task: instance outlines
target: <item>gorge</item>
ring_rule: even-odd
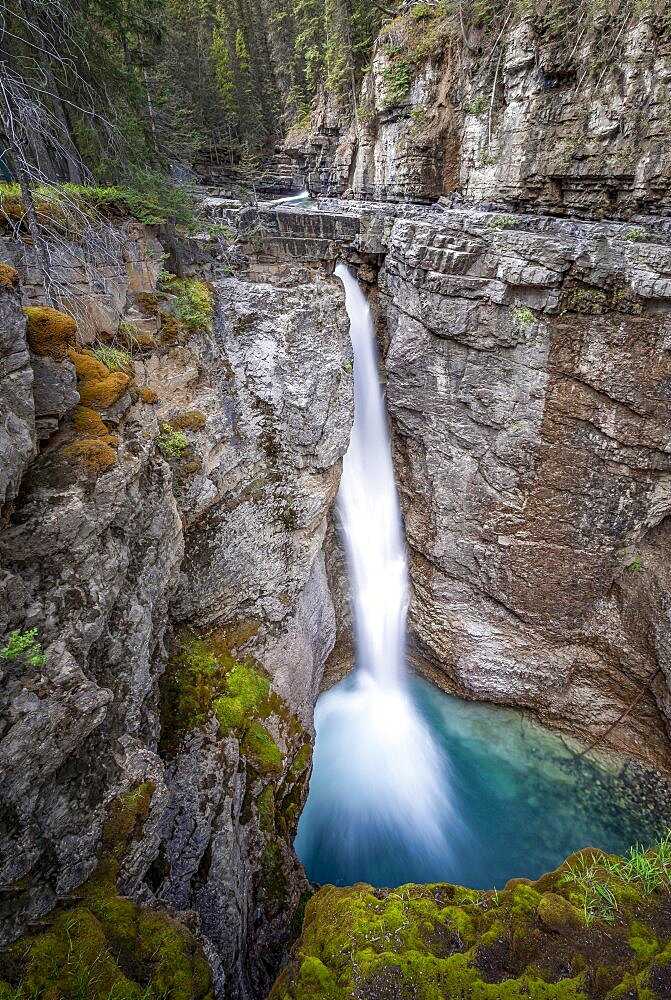
[[[567,45],[547,10],[486,12],[411,2],[378,27],[343,102],[329,79],[316,88],[311,116],[282,129],[281,145],[260,165],[241,132],[235,173],[218,148],[171,166],[196,208],[184,222],[178,210],[116,188],[32,181],[39,235],[35,241],[21,185],[0,182],[0,1000],[173,1000],[523,998],[671,997],[671,776],[670,444],[669,34],[663,15],[644,8],[585,15]],[[146,38],[137,85],[160,97]],[[148,103],[149,128],[164,129],[167,105]],[[228,49],[244,69],[236,26]],[[40,268],[40,239],[48,249],[48,280]]]

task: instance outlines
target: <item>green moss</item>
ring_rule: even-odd
[[[561,931],[565,929],[582,925],[582,914],[570,901],[556,893],[547,892],[542,895],[537,908],[537,916],[549,930]]]
[[[113,800],[108,809],[102,835],[100,860],[92,877],[76,893],[83,900],[76,906],[58,908],[45,919],[49,926],[45,931],[25,937],[10,945],[3,955],[0,997],[22,1000],[160,1000],[167,997],[177,1000],[213,1000],[210,971],[201,948],[187,929],[164,913],[151,911],[117,895],[116,880],[120,860],[146,820],[155,788],[153,782],[146,781]]]
[[[277,841],[270,841],[264,848],[261,858],[259,881],[264,904],[268,910],[272,912],[278,910],[285,904],[287,885],[282,849]]]
[[[256,669],[237,662],[226,675],[226,685],[228,694],[215,700],[214,707],[223,733],[244,728],[245,720],[261,712],[269,696],[270,688],[269,680]]]
[[[141,829],[149,814],[152,799],[155,789],[155,784],[151,781],[146,781],[141,783],[135,788],[115,798],[108,808],[106,821],[103,828],[102,845],[103,851],[118,859],[122,857],[133,835]]]
[[[233,735],[242,740],[244,754],[248,754],[251,764],[263,773],[273,773],[282,769],[282,753],[268,731],[258,720],[287,712],[283,702],[270,688],[270,682],[254,661],[238,661],[230,653],[230,646],[246,641],[250,634],[249,628],[244,628],[237,634],[229,631],[200,636],[187,628],[181,631],[161,684],[162,750],[170,752],[187,733],[205,724],[213,711],[217,719],[222,735]]]
[[[275,822],[275,810],[274,787],[272,783],[265,786],[257,799],[257,806],[259,822],[259,826],[262,832],[270,833],[274,830]]]
[[[517,879],[498,892],[479,892],[452,885],[406,885],[389,892],[361,884],[345,888],[325,887],[312,897],[306,908],[302,934],[294,948],[292,959],[271,993],[271,1000],[302,1000],[323,994],[343,1000],[352,996],[394,996],[430,1000],[467,995],[475,1000],[587,1000],[588,996],[656,998],[653,985],[671,958],[666,911],[655,872],[666,871],[668,841],[666,837],[651,851],[633,850],[627,859],[617,859],[592,851],[576,856],[535,883]],[[582,912],[575,908],[570,873],[579,871],[581,858],[588,869],[600,872],[602,878],[620,879],[616,919],[607,928],[586,924]]]
[[[186,929],[166,915],[147,910],[130,901],[117,898],[65,910],[58,910],[48,918],[50,925],[47,931],[20,939],[8,948],[3,957],[4,983],[0,984],[0,995],[18,1000],[160,1000],[166,997],[176,1000],[212,1000],[213,994],[209,968],[199,945]]]
[[[628,943],[635,955],[640,963],[647,963],[660,951],[660,946],[656,936],[643,924],[639,921],[633,921],[631,925],[631,929],[628,939]]]
[[[332,974],[326,966],[315,956],[307,956],[303,961],[299,970],[298,985],[302,997],[324,998],[324,1000],[336,1000],[342,995]]]
[[[252,721],[243,737],[242,748],[244,754],[260,773],[280,773],[283,766],[283,755],[267,728],[260,722]]]

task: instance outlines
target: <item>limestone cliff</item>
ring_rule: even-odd
[[[364,79],[356,115],[349,117],[323,98],[316,109],[311,132],[290,137],[290,147],[298,159],[306,158],[306,176],[311,190],[332,196],[349,195],[390,201],[431,202],[444,195],[514,210],[529,210],[582,217],[629,217],[636,212],[665,212],[669,207],[669,152],[668,83],[671,70],[668,27],[664,19],[640,14],[633,9],[623,18],[605,12],[592,23],[586,15],[580,29],[567,37],[540,16],[510,14],[499,33],[473,24],[466,32],[456,12],[445,13],[441,6],[416,5],[382,29],[374,49],[370,71]]]
[[[2,663],[1,807],[5,823],[0,841],[4,943],[45,919],[56,935],[60,919],[95,889],[105,854],[105,825],[120,803],[146,789],[141,814],[122,850],[115,846],[115,877],[104,884],[111,908],[115,892],[179,917],[195,930],[206,949],[218,996],[262,996],[276,973],[305,881],[291,846],[308,772],[313,703],[336,631],[321,548],[352,416],[352,380],[344,363],[351,354],[339,283],[290,269],[282,275],[224,277],[213,263],[211,286],[194,277],[157,280],[158,271],[146,234],[109,289],[81,282],[77,291],[81,330],[63,313],[33,305],[28,310],[28,343],[14,273],[1,291],[3,363],[3,486],[6,501],[0,541],[0,637],[23,636],[35,628],[40,655],[6,655]],[[82,916],[82,927],[102,918],[97,904]],[[22,976],[20,961],[6,975]],[[43,413],[43,434],[34,426]]]
[[[396,221],[380,279],[381,302],[389,343],[386,359],[388,404],[394,425],[414,591],[411,621],[418,659],[470,696],[529,705],[549,721],[598,737],[652,681],[651,690],[610,736],[611,741],[662,762],[667,755],[669,663],[664,652],[669,621],[666,605],[644,598],[647,587],[665,589],[668,560],[668,515],[671,511],[668,329],[671,256],[664,234],[649,233],[643,243],[629,240],[630,229],[453,210],[428,221]]]

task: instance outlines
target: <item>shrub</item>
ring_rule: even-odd
[[[498,216],[488,220],[487,224],[488,228],[503,230],[513,228],[515,227],[515,220],[512,216],[504,215],[502,216]]]
[[[188,448],[188,440],[186,436],[183,432],[175,430],[170,424],[167,423],[162,425],[158,441],[159,448],[168,459],[182,458]]]
[[[181,279],[167,272],[162,272],[160,284],[161,290],[176,296],[176,300],[172,305],[167,315],[172,315],[188,332],[211,332],[214,308],[213,294],[209,286],[200,280],[192,278],[185,278]]]
[[[633,227],[625,232],[622,237],[623,240],[634,242],[642,241],[648,239],[648,234],[645,228],[641,227]]]
[[[31,349],[35,354],[52,358],[58,361],[64,360],[68,354],[68,349],[76,343],[76,324],[73,318],[60,311],[49,307],[24,307],[24,312],[27,317],[27,325],[26,332],[29,345]]]
[[[416,20],[421,20],[430,17],[432,13],[432,7],[427,3],[421,1],[414,3],[410,10],[411,16]]]
[[[481,116],[486,113],[488,106],[487,98],[483,95],[478,95],[466,105],[466,113],[470,115]]]
[[[402,56],[395,56],[390,64],[384,69],[383,74],[385,82],[385,105],[389,106],[399,102],[406,96],[413,79],[413,71],[409,62]]]
[[[36,627],[24,632],[18,629],[12,631],[7,638],[3,647],[0,651],[0,656],[7,661],[23,660],[27,665],[38,667],[44,666],[49,658],[43,653],[41,644],[38,640],[38,631]]]
[[[514,307],[513,312],[514,316],[521,330],[524,331],[535,321],[534,313],[527,307]]]

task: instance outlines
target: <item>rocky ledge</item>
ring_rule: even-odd
[[[390,891],[360,884],[345,888],[324,887],[308,902],[302,936],[293,949],[292,958],[272,989],[271,1000],[343,1000],[352,996],[367,1000],[413,997],[422,1000],[469,997],[475,1000],[513,1000],[532,997],[538,1000],[612,1000],[629,997],[663,1000],[671,993],[671,895],[669,883],[669,840],[645,855],[635,850],[627,860],[587,850],[568,859],[560,868],[535,882],[515,878],[502,891],[476,891],[449,884],[407,885]]]

